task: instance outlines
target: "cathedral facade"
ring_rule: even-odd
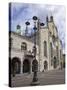
[[[59,69],[61,68],[62,56],[62,43],[59,38],[58,33],[58,31],[53,19],[53,16],[51,16],[49,20],[47,16],[46,19],[46,24],[47,22],[46,27],[42,22],[41,24],[38,20],[37,22],[37,26],[36,39],[36,58],[38,66],[38,72],[44,72],[50,70]],[[10,51],[9,57],[11,61],[11,72],[12,74],[15,70],[16,75],[17,74],[32,73],[33,71],[34,53],[33,55],[34,45],[34,36],[36,35],[31,35],[33,36],[29,37],[21,35],[21,32],[15,32],[11,31],[9,37],[10,41],[9,39],[9,53]],[[18,27],[19,29],[19,26]]]

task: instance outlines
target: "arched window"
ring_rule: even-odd
[[[48,57],[47,56],[47,43],[48,42],[44,41],[44,56]]]
[[[47,70],[48,66],[48,62],[46,61],[44,61],[44,69]]]
[[[54,68],[58,67],[57,66],[57,59],[54,55]]]
[[[27,44],[24,42],[22,42],[21,45],[21,50],[27,50]]]
[[[53,56],[53,52],[52,43],[50,43],[50,52],[51,58]]]

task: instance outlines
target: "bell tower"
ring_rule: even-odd
[[[49,31],[53,36],[54,33],[54,26],[55,26],[52,14],[50,17],[50,21],[49,19],[48,24]]]

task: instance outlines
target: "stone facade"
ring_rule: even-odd
[[[36,42],[37,40],[36,46],[37,50],[36,54],[36,58],[38,65],[38,71],[42,72],[43,71],[50,70],[59,69],[61,67],[60,64],[60,63],[62,59],[62,44],[58,36],[58,31],[56,26],[55,25],[53,18],[53,16],[51,16],[49,21],[48,19],[47,21],[47,17],[46,19],[47,25],[45,26],[43,26],[39,24],[41,22],[39,21],[37,22],[39,26],[37,26],[37,31],[38,29],[36,39],[37,39]],[[10,34],[9,38],[11,39],[9,43],[10,43],[9,48],[10,46],[10,53],[9,57],[11,58],[11,68],[12,73],[15,68],[15,73],[32,73],[33,71],[33,60],[34,62],[33,49],[34,44],[33,37],[35,36],[27,37],[22,35],[16,32],[11,31]]]

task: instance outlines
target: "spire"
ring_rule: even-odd
[[[46,16],[46,24],[48,27],[48,23],[49,19],[48,21],[48,16]]]
[[[17,33],[21,34],[21,26],[18,24],[16,27],[16,31]]]
[[[53,16],[51,14],[50,19],[50,21],[53,22]]]
[[[20,25],[17,25],[17,29],[20,29]]]
[[[46,22],[48,23],[48,15],[46,18]]]

